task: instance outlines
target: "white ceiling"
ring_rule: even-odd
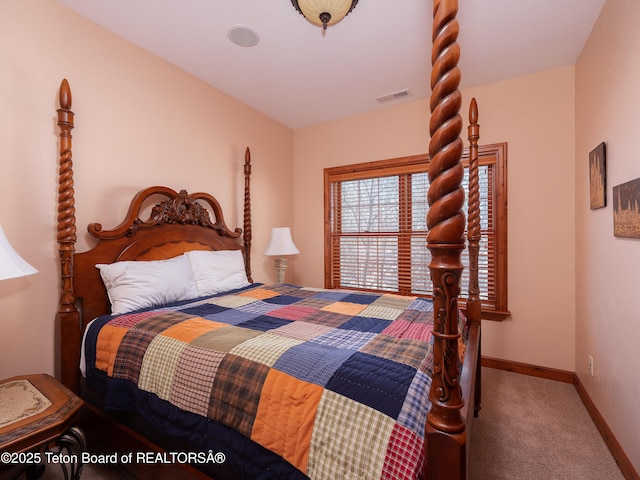
[[[289,0],[57,0],[62,4],[100,25],[291,128],[304,127],[427,97],[429,92],[432,10],[432,0],[362,0],[345,19],[325,31],[310,23],[296,11]],[[459,0],[462,88],[469,87],[543,70],[574,64],[606,0]],[[260,42],[252,48],[233,45],[227,37],[228,28],[237,24],[249,26],[259,34]],[[376,97],[409,88],[410,96],[379,104]]]

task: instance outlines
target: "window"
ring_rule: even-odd
[[[415,156],[325,169],[325,287],[330,288],[344,288],[394,292],[410,295],[430,296],[432,292],[429,268],[430,254],[426,244],[427,228],[426,224],[429,158],[427,154]],[[508,315],[507,296],[507,224],[506,143],[479,147],[479,160],[481,211],[481,236],[479,260],[479,281],[484,318],[501,319]],[[468,287],[468,268],[464,269],[461,280],[462,297],[466,298]],[[468,151],[464,150],[463,161],[465,168],[464,188],[468,189]],[[464,265],[468,266],[468,249],[461,254]]]

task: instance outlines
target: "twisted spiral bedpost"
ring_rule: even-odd
[[[469,150],[469,192],[467,220],[468,224],[467,232],[467,238],[469,253],[469,287],[467,301],[467,317],[470,322],[481,322],[481,305],[479,279],[479,255],[481,235],[480,200],[479,175],[479,157],[478,142],[480,135],[480,128],[478,122],[478,109],[476,99],[472,98],[469,111],[469,124],[468,128]],[[477,362],[475,377],[476,378],[474,396],[474,416],[478,416],[481,405],[481,363]],[[481,358],[481,342],[478,340],[478,358]]]
[[[73,275],[73,258],[76,239],[76,230],[72,153],[72,138],[71,131],[74,127],[74,114],[71,110],[72,99],[69,85],[66,79],[62,80],[59,93],[58,125],[60,129],[59,138],[59,176],[58,199],[57,234],[61,267],[61,289],[60,312],[69,312],[75,309],[75,298],[72,281]]]
[[[461,103],[461,95],[458,89],[461,75],[458,66],[460,53],[457,41],[459,27],[456,17],[458,8],[457,0],[434,0],[434,11],[431,88],[430,108],[431,108],[429,153],[430,157],[427,225],[429,230],[426,242],[432,257],[429,265],[433,286],[434,314],[434,371],[429,398],[433,405],[428,414],[427,430],[433,428],[435,432],[457,433],[464,432],[465,423],[460,412],[464,404],[460,384],[460,366],[458,360],[458,301],[460,278],[462,272],[461,253],[464,248],[465,216],[463,210],[465,193],[462,184],[464,169],[461,162],[463,146],[460,137],[463,122],[459,114]]]
[[[481,237],[480,204],[478,149],[479,132],[478,117],[478,109],[476,99],[472,98],[470,105],[468,133],[469,145],[469,177],[468,222],[467,234],[469,253],[469,288],[467,302],[467,317],[473,321],[479,321],[481,310],[480,289],[478,279],[479,246]]]
[[[71,131],[74,126],[74,115],[71,109],[72,100],[71,91],[68,83],[65,78],[61,84],[59,92],[59,101],[60,107],[57,111],[59,131],[59,175],[58,198],[57,239],[59,246],[61,289],[58,310],[56,317],[60,332],[60,337],[62,344],[60,351],[60,367],[62,383],[74,392],[79,393],[79,376],[77,372],[79,364],[79,348],[81,341],[81,331],[79,313],[75,304],[76,299],[73,284],[76,228],[72,154],[72,138]],[[74,348],[65,348],[64,345],[72,345]]]
[[[250,186],[251,166],[250,162],[251,160],[250,150],[248,146],[245,152],[244,175],[245,179],[244,202],[243,240],[245,251],[245,269],[249,282],[253,282],[251,271],[250,255],[252,238],[251,215]]]

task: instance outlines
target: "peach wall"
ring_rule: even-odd
[[[301,253],[289,261],[296,266],[295,275],[287,279],[294,283],[317,287],[324,287],[323,230],[323,174],[324,168],[416,154],[428,151],[428,140],[423,132],[428,132],[428,104],[425,100],[383,110],[377,113],[352,117],[312,127],[297,129],[294,133],[294,239]]]
[[[640,384],[638,370],[640,363],[640,240],[613,237],[612,187],[640,177],[640,163],[638,159],[638,113],[640,109],[640,91],[637,86],[640,75],[640,4],[635,0],[608,0],[576,64],[576,293],[576,373],[637,471],[640,471]],[[589,210],[588,153],[602,141],[607,143],[607,207],[594,211]],[[595,374],[591,377],[587,368],[588,354],[594,357]]]
[[[574,284],[574,68],[567,67],[463,91],[465,113],[472,95],[478,98],[482,143],[508,142],[509,300],[512,316],[504,322],[483,322],[483,355],[570,371],[574,368],[575,293]],[[297,261],[295,282],[320,287],[323,282],[322,256],[316,254],[323,250],[323,168],[341,164],[380,160],[425,152],[428,148],[428,105],[426,101],[418,101],[372,113],[294,131],[294,214],[295,240],[301,252]],[[468,134],[465,126],[462,136]]]
[[[226,213],[226,222],[232,229],[242,224],[244,147],[250,146],[253,154],[254,280],[273,281],[272,261],[262,255],[268,241],[270,227],[292,223],[292,131],[252,109],[75,14],[51,0],[0,0],[0,50],[3,66],[0,84],[2,110],[0,152],[3,167],[0,179],[0,223],[16,249],[41,272],[31,277],[0,282],[0,378],[31,372],[54,372],[54,323],[58,294],[58,256],[55,242],[57,205],[57,136],[56,115],[58,86],[64,76],[70,81],[77,127],[73,130],[78,250],[84,250],[90,241],[85,233],[88,222],[98,221],[108,228],[118,224],[134,192],[155,183],[189,191],[207,191],[216,194]]]
[[[481,143],[508,142],[508,180],[509,306],[513,316],[505,322],[483,322],[483,355],[497,358],[569,371],[574,371],[575,293],[574,280],[574,164],[574,67],[566,67],[466,90],[464,95],[477,97],[480,113]]]

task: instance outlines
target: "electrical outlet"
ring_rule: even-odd
[[[589,372],[591,375],[592,377],[594,374],[594,361],[592,356],[590,355],[589,354],[588,361],[588,368]]]

